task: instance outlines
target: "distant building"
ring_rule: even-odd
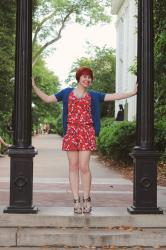
[[[134,64],[134,61],[137,55],[137,7],[136,0],[112,0],[112,14],[117,15],[116,26],[116,36],[117,34],[116,41],[116,81],[116,92],[126,92],[132,90],[133,86],[136,81],[136,77],[129,71],[129,67]],[[119,107],[119,104],[123,104],[124,108],[124,119],[131,121],[136,119],[136,96],[124,100],[120,100],[115,102],[115,116],[116,118]]]

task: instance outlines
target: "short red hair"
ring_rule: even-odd
[[[86,74],[84,75],[89,75],[93,81],[93,72],[90,68],[86,67],[81,67],[77,69],[76,74],[76,80],[79,82],[81,75]]]

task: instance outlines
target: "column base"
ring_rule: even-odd
[[[131,214],[163,214],[163,210],[160,208],[152,208],[142,207],[142,208],[140,207],[138,208],[134,206],[131,206],[127,208],[127,211]]]
[[[37,213],[38,209],[33,206],[33,158],[36,154],[36,150],[32,147],[28,148],[14,148],[14,147],[9,150],[9,156],[11,157],[10,172],[10,201],[8,207],[4,209],[4,213],[8,213],[33,214]]]
[[[4,212],[2,213],[9,213],[24,214],[34,214],[38,213],[38,208],[34,206],[32,207],[24,207],[26,208],[22,207],[23,208],[17,207],[8,207],[2,211]]]

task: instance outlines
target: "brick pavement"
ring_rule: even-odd
[[[38,154],[34,160],[34,185],[33,202],[35,206],[67,207],[72,206],[72,195],[70,189],[68,178],[68,164],[66,154],[65,152],[61,151],[61,137],[57,135],[43,135],[41,136],[37,136],[33,138],[33,144],[38,150]],[[92,174],[92,189],[91,191],[92,203],[94,207],[127,207],[132,205],[132,182],[123,178],[114,170],[106,167],[102,162],[98,161],[97,157],[94,153],[91,158],[90,166]],[[9,197],[9,170],[10,160],[7,156],[0,159],[0,205],[4,206],[8,205]],[[158,187],[159,206],[166,207],[166,189],[162,187]]]

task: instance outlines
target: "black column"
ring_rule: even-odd
[[[136,130],[137,138],[136,145],[140,145],[141,133],[141,123],[137,122],[141,120],[141,104],[140,100],[141,96],[140,97],[141,93],[140,91],[141,85],[141,75],[142,57],[141,50],[142,52],[142,27],[141,29],[142,21],[142,1],[139,0],[138,3],[138,24],[137,47],[137,83],[139,83],[138,87],[137,100],[137,117]]]
[[[35,156],[36,152],[34,148],[31,144],[31,132],[32,128],[31,111],[31,98],[32,86],[31,82],[32,68],[32,0],[17,0],[16,34],[16,54],[15,77],[15,92],[14,115],[14,131],[13,146],[9,150],[9,156],[11,157],[10,176],[10,205],[3,211],[6,213],[36,213],[38,209],[32,206],[33,186],[33,157]]]
[[[138,66],[137,70],[138,74],[138,80],[139,84],[137,100],[137,144],[130,155],[132,156],[134,163],[134,179],[133,202],[133,206],[128,208],[128,212],[135,214],[156,214],[164,212],[157,207],[157,162],[160,156],[160,155],[154,148],[153,141],[154,143],[154,75],[154,71],[153,52],[154,48],[153,41],[154,43],[153,32],[153,0],[139,0],[138,3]]]

